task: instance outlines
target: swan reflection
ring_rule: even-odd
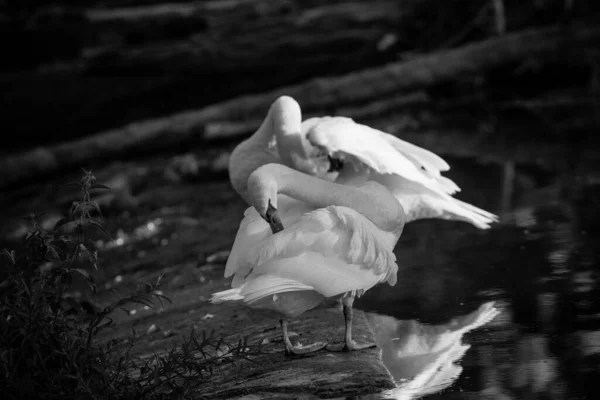
[[[400,399],[405,400],[419,398],[426,395],[438,392],[448,387],[458,378],[463,368],[455,364],[471,346],[462,343],[462,338],[465,333],[480,327],[493,320],[499,313],[492,302],[487,302],[471,313],[466,315],[455,318],[445,324],[437,325],[430,325],[422,324],[415,320],[398,320],[392,317],[373,313],[367,313],[367,318],[372,328],[378,343],[382,349],[382,359],[397,384],[397,388],[380,394],[364,396],[359,399]]]

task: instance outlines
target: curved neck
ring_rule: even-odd
[[[279,164],[268,164],[261,167],[252,174],[255,182],[262,188],[275,187],[278,194],[283,194],[306,203],[316,208],[321,208],[329,206],[343,206],[351,208],[363,215],[384,231],[397,231],[404,223],[404,211],[398,202],[386,188],[374,182],[370,182],[362,186],[349,186],[328,182],[300,172]],[[263,203],[265,196],[272,196],[276,193],[264,193],[256,197],[256,203]],[[260,190],[254,193],[259,194]]]
[[[271,108],[270,113],[272,117],[272,124],[273,132],[276,138],[278,152],[282,163],[291,167],[295,167],[296,159],[307,158],[303,142],[303,137],[301,131],[301,118],[302,116],[300,107],[296,101],[288,97],[282,97],[275,102]]]
[[[301,132],[301,108],[295,100],[287,96],[281,96],[271,106],[267,115],[258,129],[252,136],[238,145],[231,154],[229,162],[229,174],[232,185],[237,192],[250,204],[247,184],[250,174],[262,165],[281,162],[287,165],[294,166],[294,154],[292,150],[300,151],[306,157],[302,143]],[[279,158],[269,150],[269,143],[275,134],[279,152]]]

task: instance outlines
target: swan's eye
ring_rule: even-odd
[[[339,158],[334,158],[328,155],[328,159],[330,163],[330,167],[327,172],[335,172],[339,171],[343,168],[344,164],[343,160]]]

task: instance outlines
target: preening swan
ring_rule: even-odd
[[[472,224],[481,229],[485,229],[499,218],[495,215],[451,196],[461,189],[450,179],[442,176],[441,172],[449,170],[448,163],[435,154],[384,132],[356,123],[352,119],[344,117],[309,118],[301,123],[301,128],[296,135],[289,133],[284,135],[274,130],[270,146],[284,164],[310,174],[337,182],[352,185],[367,181],[378,182],[390,190],[403,207],[406,214],[406,222],[427,218],[437,218],[451,220],[461,220]],[[294,102],[291,98],[288,103]]]
[[[397,269],[393,248],[399,237],[404,223],[403,209],[387,189],[375,182],[365,182],[359,185],[351,186],[328,182],[273,162],[278,160],[266,150],[274,130],[280,137],[299,134],[301,113],[297,103],[288,98],[281,98],[272,105],[266,119],[254,135],[234,149],[230,162],[230,178],[235,189],[252,207],[248,208],[238,231],[225,271],[225,277],[233,276],[232,289],[213,294],[212,301],[216,303],[224,301],[242,301],[250,307],[273,311],[280,315],[286,353],[301,354],[322,349],[327,343],[321,342],[306,346],[292,346],[288,336],[286,319],[295,317],[318,305],[326,298],[341,297],[345,319],[345,343],[338,347],[330,346],[329,350],[351,350],[374,346],[374,343],[358,344],[352,340],[352,306],[354,297],[383,281],[395,285]]]
[[[433,153],[343,117],[310,119],[302,123],[300,106],[291,97],[283,96],[274,102],[262,124],[252,137],[238,145],[231,155],[229,172],[233,188],[252,206],[246,210],[226,266],[225,277],[233,276],[232,289],[213,294],[212,302],[242,301],[251,307],[276,311],[285,318],[295,317],[316,306],[326,298],[341,296],[346,324],[345,350],[358,349],[369,345],[357,345],[351,338],[352,306],[355,296],[382,282],[395,283],[397,267],[393,250],[405,222],[422,218],[460,219],[486,229],[497,216],[451,197],[459,187],[439,172],[449,169],[448,164]],[[281,319],[286,353],[298,354],[322,349],[326,343],[317,343],[304,347],[293,347],[289,341],[286,322]]]

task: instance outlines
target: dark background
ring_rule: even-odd
[[[475,310],[483,301],[496,301],[503,314],[490,328],[468,338],[473,345],[461,364],[465,369],[453,389],[434,396],[447,399],[494,394],[498,398],[598,399],[600,283],[598,244],[600,161],[598,134],[600,126],[600,3],[596,0],[460,0],[348,1],[250,0],[158,2],[153,0],[24,2],[0,0],[0,128],[3,136],[0,148],[0,247],[14,247],[29,227],[15,216],[46,211],[41,223],[50,228],[70,206],[73,194],[57,191],[58,185],[80,177],[79,167],[91,168],[113,191],[97,199],[103,211],[102,221],[121,244],[108,243],[100,251],[102,266],[97,273],[100,301],[111,296],[111,285],[129,289],[166,271],[165,291],[178,297],[159,324],[172,329],[170,318],[193,323],[187,312],[177,309],[186,295],[198,302],[197,309],[225,318],[205,299],[227,285],[219,265],[207,267],[206,258],[216,251],[229,251],[246,205],[227,183],[227,153],[263,119],[270,103],[280,94],[294,94],[306,115],[345,115],[432,150],[446,158],[453,169],[446,174],[464,189],[457,197],[500,215],[500,222],[487,232],[449,221],[420,221],[408,225],[395,251],[400,268],[397,287],[377,286],[357,302],[358,307],[398,318],[440,323]],[[150,238],[138,232],[152,220],[164,224]],[[464,52],[470,46],[485,46],[481,52]]]
[[[452,48],[499,35],[492,1],[456,0],[441,3],[433,0],[375,1],[272,1],[262,0],[204,1],[168,3],[153,0],[119,1],[15,1],[0,1],[0,46],[3,60],[0,64],[0,125],[4,134],[3,152],[9,152],[65,141],[122,126],[128,123],[199,108],[248,93],[262,93],[281,86],[301,83],[311,78],[337,76]],[[534,57],[500,65],[492,71],[476,71],[468,77],[453,77],[443,85],[429,89],[435,97],[467,95],[483,92],[487,107],[497,107],[506,100],[540,97],[559,108],[540,110],[545,114],[568,113],[574,119],[573,110],[589,118],[589,95],[597,90],[598,46],[588,43],[576,48],[567,42],[560,52],[541,61]],[[505,33],[559,24],[595,27],[600,6],[597,1],[529,0],[508,0],[504,3]],[[540,119],[533,111],[513,108],[511,118]],[[562,134],[580,133],[573,123],[566,129],[557,128]]]

